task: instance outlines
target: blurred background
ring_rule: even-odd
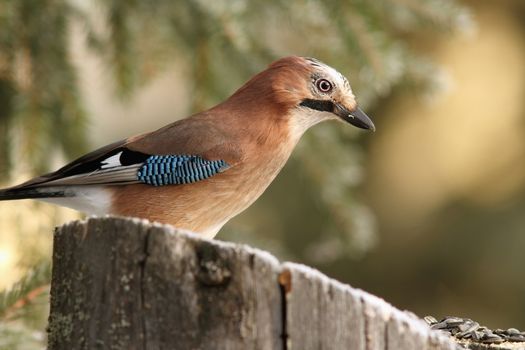
[[[525,329],[525,176],[525,2],[518,0],[384,0],[371,2],[362,0],[215,0],[160,1],[0,0],[0,184],[6,187],[62,165],[85,152],[121,138],[157,128],[222,101],[251,76],[275,59],[290,54],[313,56],[335,67],[348,77],[361,105],[374,120],[378,131],[372,135],[336,122],[317,126],[306,134],[286,167],[257,203],[222,229],[217,239],[246,243],[267,250],[282,259],[308,264],[328,275],[382,297],[395,306],[422,315],[470,317],[490,327]],[[53,227],[81,216],[72,211],[30,201],[0,202],[0,304],[0,348],[21,349],[44,348]]]

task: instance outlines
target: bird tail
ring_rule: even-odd
[[[50,198],[65,197],[67,196],[64,190],[62,190],[55,188],[36,188],[16,187],[13,187],[0,190],[0,201],[8,200],[29,199],[39,199]]]

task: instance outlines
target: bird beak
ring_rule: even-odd
[[[335,114],[345,121],[359,128],[375,131],[375,126],[371,119],[363,112],[360,108],[356,107],[352,110],[347,109],[345,106],[339,103],[334,103],[334,109],[333,113]]]

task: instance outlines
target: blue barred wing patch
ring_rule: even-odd
[[[146,184],[155,186],[170,185],[174,185],[192,183],[206,179],[214,175],[227,169],[230,166],[223,160],[205,160],[199,156],[187,155],[165,155],[161,156],[150,156],[138,171],[137,176],[138,180]]]

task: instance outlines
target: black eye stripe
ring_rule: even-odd
[[[334,110],[334,106],[333,102],[324,100],[304,99],[300,104],[300,106],[302,106],[310,108],[315,110],[329,112],[333,112]]]

